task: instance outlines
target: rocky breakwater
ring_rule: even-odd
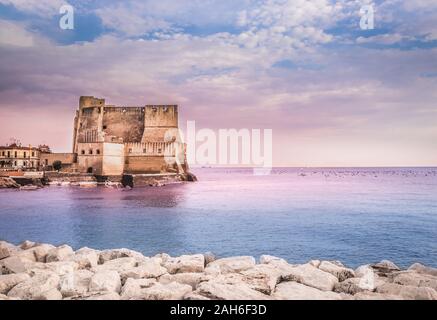
[[[388,261],[362,266],[354,270],[337,261],[323,261],[313,260],[303,264],[291,264],[284,260],[273,256],[261,256],[258,264],[251,256],[230,257],[218,259],[211,253],[173,257],[163,253],[149,258],[136,251],[125,249],[104,250],[100,251],[84,247],[75,252],[69,245],[55,246],[48,244],[40,244],[26,241],[17,246],[6,242],[0,242],[0,300],[28,299],[57,300],[145,300],[178,299],[199,300],[218,299],[222,300],[235,299],[265,300],[270,299],[291,300],[295,299],[350,300],[377,299],[414,299],[437,300],[437,269],[415,264],[406,270],[402,270],[393,263]]]

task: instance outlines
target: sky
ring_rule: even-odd
[[[12,136],[25,144],[48,144],[56,152],[71,151],[73,120],[80,95],[89,95],[105,98],[107,103],[118,105],[179,104],[180,127],[184,128],[187,120],[196,121],[196,128],[224,129],[229,128],[273,129],[273,165],[279,166],[437,166],[437,0],[338,1],[320,0],[198,0],[122,1],[104,0],[67,1],[74,8],[74,30],[64,30],[59,27],[60,9],[67,2],[62,0],[0,0],[0,144],[7,144]],[[360,29],[360,7],[369,4],[374,8],[374,30]]]

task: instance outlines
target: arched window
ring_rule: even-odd
[[[93,150],[91,149],[89,149],[89,153],[90,155],[93,154]]]
[[[85,154],[85,150],[81,150],[81,154],[84,155]]]
[[[100,150],[98,148],[96,151],[96,154],[100,155]]]

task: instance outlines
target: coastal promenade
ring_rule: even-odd
[[[373,300],[437,300],[437,269],[416,264],[403,271],[391,261],[385,261],[361,266],[354,270],[337,261],[326,261],[312,260],[304,264],[293,264],[277,257],[266,255],[261,256],[258,262],[252,256],[243,256],[219,258],[210,253],[187,255],[172,257],[164,253],[149,257],[129,249],[96,250],[85,247],[75,251],[68,245],[57,246],[26,241],[16,245],[0,240],[0,300],[192,300]]]

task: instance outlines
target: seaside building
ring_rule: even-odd
[[[135,107],[106,105],[105,100],[89,96],[81,96],[79,102],[79,106],[74,120],[73,143],[73,149],[71,153],[52,153],[47,146],[41,146],[37,148],[13,145],[0,147],[0,166],[4,168],[28,170],[32,169],[47,170],[53,170],[54,162],[61,162],[62,167],[61,171],[75,173],[86,173],[98,176],[117,176],[125,174],[164,173],[187,173],[186,148],[180,137],[178,126],[178,105],[148,105]]]

